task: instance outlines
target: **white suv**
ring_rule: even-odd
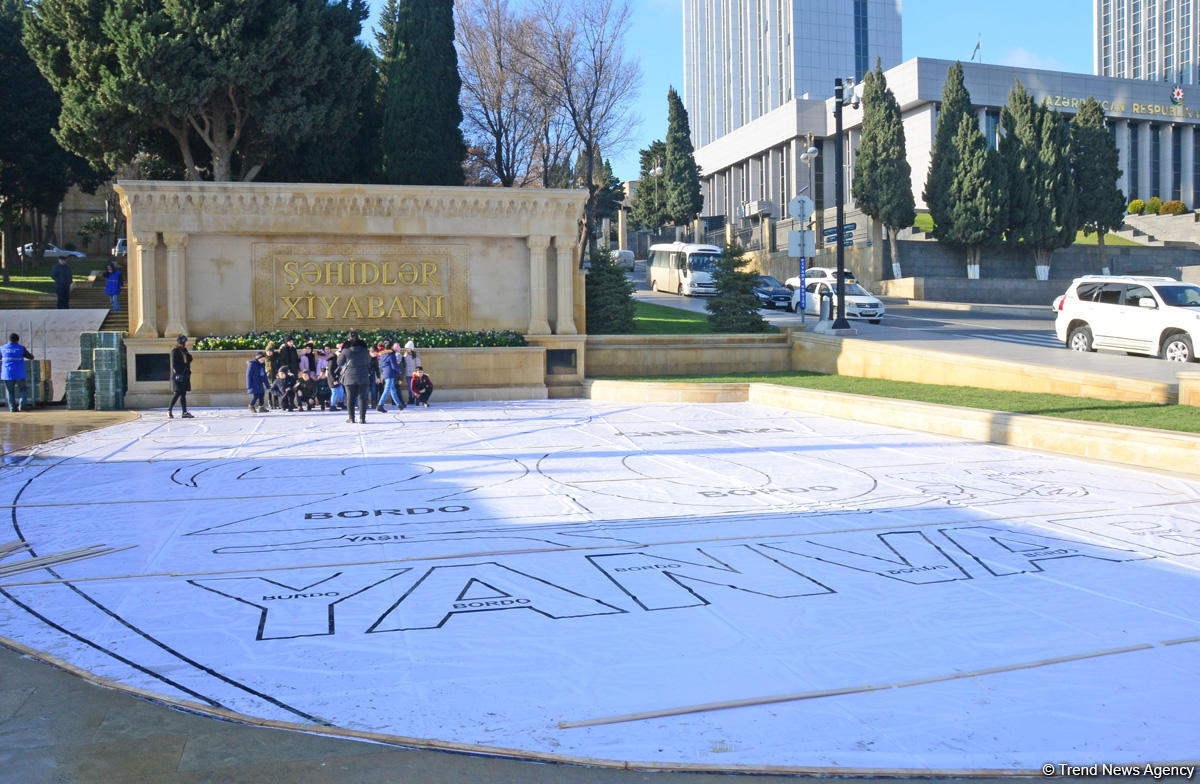
[[[1070,349],[1080,351],[1106,349],[1159,356],[1170,361],[1187,362],[1196,360],[1195,347],[1200,339],[1200,287],[1167,277],[1115,276],[1094,275],[1075,279],[1065,294],[1055,300],[1053,307],[1057,314],[1055,325],[1057,337]]]

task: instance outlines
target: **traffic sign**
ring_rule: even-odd
[[[788,206],[788,215],[795,220],[805,220],[809,218],[814,210],[815,204],[811,198],[803,194],[799,194],[790,200]]]
[[[788,234],[788,257],[810,257],[815,255],[815,233],[811,231],[803,231],[791,230]]]

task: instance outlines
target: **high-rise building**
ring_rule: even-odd
[[[1195,4],[1200,0],[1094,0],[1094,68],[1097,75],[1188,84],[1197,84],[1200,45]]]
[[[878,55],[885,70],[900,63],[902,55],[900,0],[683,0],[684,63],[684,94],[696,147],[703,146],[755,120],[794,99],[822,100],[832,94],[835,77],[854,77],[857,82],[874,66]]]

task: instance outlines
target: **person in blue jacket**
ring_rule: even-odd
[[[111,297],[111,310],[115,312],[120,312],[119,300],[119,296],[122,286],[122,273],[114,263],[110,262],[107,266],[106,271],[105,294]]]
[[[403,371],[398,363],[399,356],[395,350],[399,348],[398,344],[394,344],[392,349],[383,348],[378,357],[379,365],[383,382],[383,389],[379,397],[377,409],[380,413],[386,412],[384,403],[390,397],[394,404],[401,410],[406,407],[402,394],[397,388],[397,381],[403,379]]]
[[[20,412],[24,410],[26,395],[26,374],[24,360],[28,359],[33,360],[34,356],[25,347],[19,343],[19,335],[12,332],[9,336],[9,342],[0,348],[0,380],[3,380],[9,412]]]
[[[269,385],[267,373],[265,365],[266,361],[266,355],[265,351],[258,351],[254,358],[248,361],[246,372],[246,383],[247,391],[251,398],[248,409],[252,412],[264,413],[268,411],[265,404],[264,397]]]

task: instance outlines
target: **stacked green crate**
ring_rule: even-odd
[[[93,408],[95,389],[95,371],[88,369],[72,370],[67,374],[66,389],[67,405],[69,410],[87,410]]]

